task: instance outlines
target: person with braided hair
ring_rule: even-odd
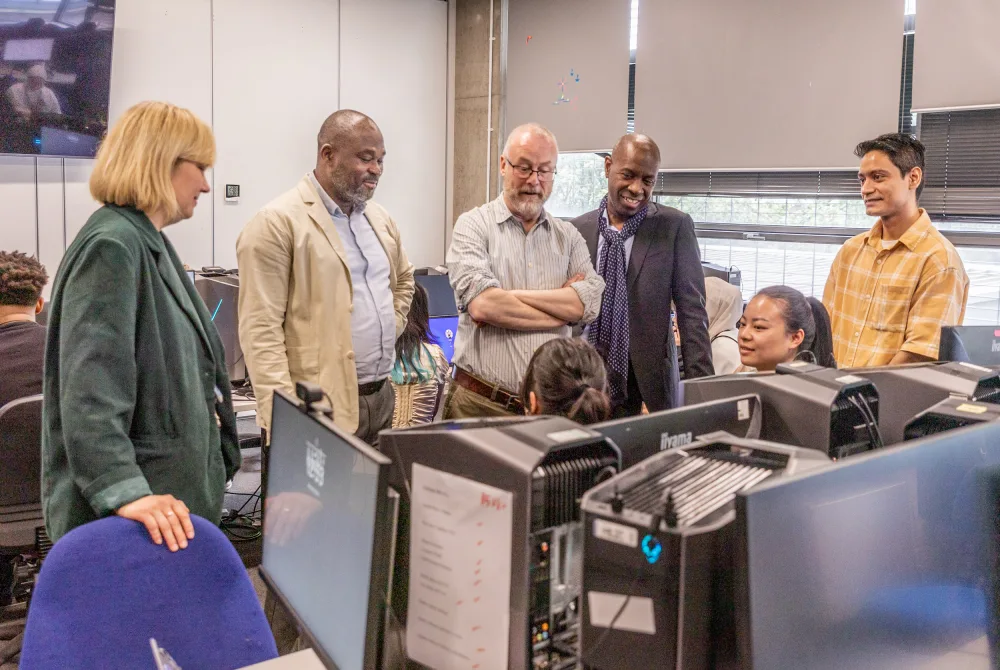
[[[611,411],[605,364],[595,348],[584,339],[576,338],[559,338],[547,342],[537,349],[529,363],[522,389],[522,400],[526,414],[533,415],[543,414],[564,416],[584,425],[602,422],[608,419]]]

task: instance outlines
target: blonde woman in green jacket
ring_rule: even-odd
[[[240,458],[223,346],[207,309],[184,274],[183,266],[162,229],[191,217],[201,194],[210,191],[203,172],[215,161],[215,143],[210,129],[189,111],[164,103],[146,102],[129,109],[109,133],[98,153],[90,183],[91,194],[105,205],[92,216],[69,247],[56,275],[49,318],[44,385],[42,495],[47,530],[53,541],[83,523],[114,514],[143,523],[155,544],[165,544],[172,551],[185,548],[194,535],[190,513],[219,523],[226,482],[239,468]]]

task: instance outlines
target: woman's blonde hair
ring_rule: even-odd
[[[148,214],[161,211],[172,219],[181,215],[171,180],[173,170],[179,161],[188,161],[203,167],[213,166],[215,159],[215,142],[211,129],[187,109],[161,102],[142,102],[128,109],[111,129],[98,150],[89,184],[92,196],[100,203],[134,207]]]

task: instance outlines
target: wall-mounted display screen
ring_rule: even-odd
[[[107,129],[111,71],[115,0],[0,0],[0,153],[92,157]]]

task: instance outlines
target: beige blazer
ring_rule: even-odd
[[[242,230],[236,242],[240,281],[239,302],[239,330],[240,342],[256,396],[258,425],[269,430],[274,389],[280,388],[294,394],[294,382],[307,381],[319,384],[332,400],[335,424],[353,433],[358,427],[358,382],[352,342],[351,321],[353,286],[342,242],[322,201],[307,174],[297,186],[262,208]],[[385,209],[374,202],[367,202],[365,214],[387,254],[396,315],[397,338],[403,330],[414,289],[413,268],[402,247],[398,227]]]

